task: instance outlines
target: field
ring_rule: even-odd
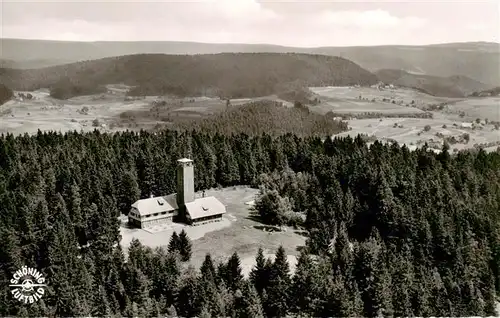
[[[495,142],[500,142],[500,131],[496,130],[493,125],[484,125],[479,129],[461,128],[459,122],[444,118],[432,119],[400,118],[386,118],[382,119],[365,119],[349,121],[349,126],[352,130],[340,134],[337,136],[344,136],[349,135],[353,137],[359,134],[365,134],[369,136],[375,136],[378,140],[396,141],[400,144],[406,144],[411,150],[415,146],[422,146],[426,141],[431,148],[440,149],[445,138],[453,136],[457,138],[462,135],[467,134],[470,136],[469,142],[450,144],[451,149],[463,149],[470,148],[475,144],[480,144],[482,145]],[[425,126],[430,126],[430,130],[425,131]],[[491,146],[492,150],[496,149],[496,146]]]
[[[500,122],[500,97],[485,97],[481,98],[469,98],[458,102],[446,108],[446,112],[451,114],[455,114],[463,112],[465,119],[474,120],[478,118],[483,119],[487,118],[490,121],[495,121]]]
[[[324,115],[331,111],[346,116],[363,116],[368,112],[376,118],[347,120],[351,130],[340,136],[363,134],[383,140],[391,140],[413,147],[421,146],[426,141],[432,148],[440,149],[444,140],[453,137],[458,141],[450,143],[452,149],[464,149],[479,145],[491,151],[495,150],[500,143],[500,133],[491,122],[500,120],[500,98],[496,97],[455,99],[431,96],[415,90],[403,88],[383,89],[368,87],[312,87],[311,91],[322,101],[317,106],[309,106],[310,111]],[[0,133],[31,134],[41,130],[70,131],[90,131],[96,128],[103,131],[135,130],[153,128],[158,124],[191,118],[200,118],[223,111],[228,107],[225,100],[217,98],[195,97],[179,99],[152,96],[136,98],[128,98],[126,94],[128,87],[124,85],[108,85],[108,92],[104,94],[77,97],[66,100],[57,100],[50,97],[47,90],[31,92],[34,98],[30,100],[18,98],[0,106]],[[237,99],[230,100],[229,107],[237,107],[251,101],[262,99],[272,99],[281,101],[275,95],[257,98]],[[463,123],[471,123],[478,118],[484,122],[473,128],[461,128]],[[428,111],[431,105],[443,105],[441,110]],[[434,118],[414,118],[430,112]],[[465,134],[469,134],[469,141],[460,140]],[[292,107],[292,103],[283,101],[287,106]],[[154,106],[159,100],[165,103]],[[426,131],[426,126],[430,126],[430,130]]]
[[[109,126],[113,119],[125,110],[133,110],[150,109],[150,103],[155,99],[151,97],[144,99],[132,101],[124,101],[124,94],[118,93],[114,93],[91,96],[83,96],[64,101],[51,98],[47,90],[39,90],[34,92],[30,92],[34,98],[30,100],[17,98],[6,103],[0,106],[0,133],[14,133],[12,134],[36,133],[38,129],[43,130],[51,130],[64,132],[73,130],[80,131],[90,131],[96,128],[110,131]],[[93,127],[93,122],[96,118],[100,121],[98,127]],[[89,110],[85,112],[81,111],[86,108]]]
[[[322,99],[321,104],[314,106],[314,111],[322,114],[326,114],[330,111],[340,114],[351,114],[374,113],[400,115],[407,115],[425,113],[421,110],[416,108],[406,107],[389,103],[378,102],[362,101],[328,98]]]
[[[436,104],[446,102],[458,101],[459,99],[432,96],[415,90],[402,88],[392,89],[386,89],[380,90],[376,88],[368,87],[310,87],[312,91],[328,101],[333,105],[338,101],[362,102],[358,98],[367,99],[373,106],[372,106],[370,111],[387,110],[389,110],[391,106],[394,112],[412,112],[409,110],[400,110],[408,107],[405,105],[412,105],[412,101],[414,101],[413,108],[417,108],[420,109],[429,104]],[[395,104],[383,102],[384,97],[386,99],[394,100]],[[376,99],[374,103],[371,103],[372,99]],[[349,111],[348,107],[345,111]],[[413,109],[413,111],[417,112],[417,110]]]
[[[264,230],[266,227],[251,217],[250,210],[250,205],[246,204],[254,199],[259,190],[243,187],[206,191],[206,195],[213,195],[226,205],[227,213],[224,217],[222,222],[193,227],[185,226],[176,224],[173,229],[155,233],[151,233],[138,229],[129,229],[122,225],[121,232],[122,238],[121,243],[124,248],[128,246],[133,238],[139,239],[143,244],[152,247],[167,246],[173,231],[179,232],[183,227],[193,243],[193,253],[191,262],[197,269],[201,265],[206,254],[210,253],[215,261],[225,260],[236,251],[240,257],[243,273],[248,274],[254,265],[255,257],[259,247],[263,248],[265,255],[272,256],[281,244],[288,254],[290,266],[292,271],[296,263],[297,248],[305,245],[305,237],[291,229],[281,232],[268,232]]]
[[[341,133],[340,136],[364,134],[381,140],[396,141],[400,144],[405,144],[412,149],[427,142],[431,148],[440,149],[445,139],[449,141],[451,149],[459,150],[473,147],[475,145],[480,145],[489,151],[495,150],[500,143],[500,131],[495,129],[495,125],[491,123],[486,124],[485,119],[492,121],[500,121],[500,98],[478,98],[456,99],[431,96],[411,89],[394,89],[380,90],[376,88],[358,87],[314,87],[310,89],[323,101],[319,105],[309,107],[312,111],[323,113],[330,111],[354,115],[358,113],[371,112],[381,114],[380,118],[360,119],[347,120],[351,131]],[[412,118],[414,114],[417,114],[431,105],[444,104],[443,110],[429,111],[434,118]],[[462,125],[469,125],[478,118],[483,122],[463,129]],[[460,140],[466,133],[470,137],[469,141]],[[383,118],[389,115],[397,114],[399,118]],[[383,102],[383,99],[395,100],[395,105],[391,102]],[[450,141],[453,136],[458,142]],[[416,106],[411,108],[407,104]],[[371,102],[374,98],[375,102]]]
[[[174,98],[151,96],[132,98],[125,96],[129,87],[122,85],[107,85],[108,92],[103,94],[76,97],[65,100],[58,100],[50,97],[47,89],[43,89],[32,92],[15,92],[16,98],[0,106],[0,133],[25,134],[23,133],[33,134],[39,130],[72,131],[91,131],[97,129],[110,132],[128,129],[135,130],[153,128],[156,124],[185,119],[203,117],[223,111],[227,108],[226,100],[206,97]],[[259,98],[230,99],[229,107],[236,107],[255,100],[268,99],[279,101],[289,107],[293,107],[292,103],[281,100],[275,96],[268,96]],[[19,94],[28,94],[33,95],[33,99],[20,98]],[[154,107],[156,101],[165,101],[166,105]],[[94,123],[94,119],[98,119],[98,123]],[[86,107],[87,111],[82,112]]]

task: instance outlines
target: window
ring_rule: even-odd
[[[164,206],[164,203],[163,199],[157,199],[158,204],[162,206],[163,204]]]
[[[210,209],[207,207],[202,206],[202,208],[204,211],[208,211]]]

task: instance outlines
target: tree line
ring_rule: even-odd
[[[12,297],[7,284],[1,284],[0,315],[69,316],[94,315],[159,316],[282,316],[287,315],[338,316],[450,316],[493,315],[495,297],[500,291],[500,154],[472,151],[450,155],[446,149],[438,155],[424,148],[411,153],[406,147],[375,142],[370,148],[360,137],[327,139],[286,134],[281,136],[184,132],[166,130],[157,132],[122,132],[113,134],[40,132],[32,136],[1,135],[0,144],[0,273],[2,282],[10,281],[13,273],[24,265],[38,268],[48,280],[47,294],[37,303],[25,307]],[[223,264],[211,264],[208,259],[200,269],[186,269],[179,262],[188,258],[190,247],[176,239],[171,249],[150,249],[134,241],[125,255],[119,244],[119,215],[127,213],[136,199],[175,192],[176,159],[189,156],[195,163],[195,190],[220,186],[249,185],[262,188],[262,196],[272,190],[268,222],[287,222],[295,217],[295,225],[308,231],[307,243],[301,254],[295,274],[290,274],[284,251],[280,249],[273,263],[259,255],[250,279],[242,278],[238,255],[233,255]]]

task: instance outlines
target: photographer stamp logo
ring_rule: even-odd
[[[9,286],[12,288],[11,293],[13,294],[14,298],[26,304],[31,304],[37,301],[44,295],[46,286],[44,277],[37,269],[25,266],[15,272]]]

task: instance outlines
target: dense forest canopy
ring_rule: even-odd
[[[493,315],[495,296],[500,290],[500,153],[462,152],[452,157],[445,148],[441,155],[422,149],[411,153],[407,148],[375,142],[370,148],[358,137],[322,141],[319,137],[300,137],[290,134],[274,138],[266,134],[252,137],[247,135],[172,131],[105,134],[96,131],[91,133],[39,133],[33,136],[3,135],[0,139],[0,269],[1,281],[8,281],[21,265],[36,267],[46,276],[49,286],[46,295],[33,305],[23,306],[11,296],[7,283],[1,286],[0,315],[5,316],[154,316],[251,317],[295,315],[328,316],[448,316]],[[118,214],[127,212],[137,198],[174,192],[176,159],[185,156],[195,159],[195,189],[243,184],[261,186],[263,194],[287,203],[295,213],[307,216],[302,224],[309,234],[306,249],[302,252],[294,276],[290,273],[284,249],[277,250],[275,261],[266,260],[260,251],[249,279],[242,277],[239,256],[235,254],[219,265],[208,256],[200,269],[183,269],[175,249],[150,249],[135,241],[129,248],[127,262],[119,245]]]
[[[258,101],[232,108],[230,106],[229,110],[205,117],[200,117],[193,119],[179,120],[175,117],[167,118],[163,118],[173,122],[172,128],[183,130],[195,129],[198,131],[215,131],[221,134],[229,135],[236,131],[253,136],[265,133],[275,136],[282,135],[286,133],[293,133],[298,136],[329,136],[348,130],[346,122],[338,121],[322,115],[310,112],[308,108],[298,103],[293,107],[287,107],[282,105],[282,103],[265,100],[263,101]]]
[[[179,96],[219,96],[225,98],[256,97],[277,94],[283,84],[301,81],[308,86],[325,86],[368,85],[377,83],[377,77],[351,61],[339,57],[299,54],[257,53],[225,53],[206,55],[178,55],[146,54],[123,56],[61,65],[40,69],[25,70],[9,69],[0,69],[0,82],[16,90],[30,90],[46,87],[60,90],[68,86],[80,86],[86,89],[69,90],[75,97],[79,94],[89,94],[92,88],[98,93],[103,85],[120,83],[135,86],[129,93],[136,96],[173,94]],[[64,98],[72,95],[62,94]]]

